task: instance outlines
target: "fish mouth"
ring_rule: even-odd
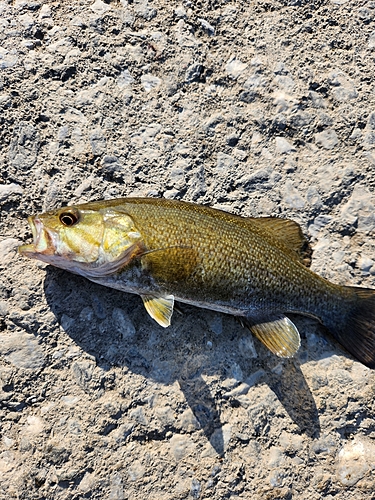
[[[41,220],[38,217],[32,216],[27,219],[32,232],[33,239],[33,243],[25,245],[23,245],[18,248],[18,252],[22,255],[26,256],[30,258],[35,258],[40,259],[42,255],[50,255],[54,254],[55,248],[54,238],[52,233],[47,229],[44,226]]]

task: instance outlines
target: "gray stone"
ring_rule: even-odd
[[[327,129],[319,133],[315,134],[315,143],[323,148],[328,150],[332,149],[336,146],[338,145],[339,141],[336,132],[332,129]]]
[[[305,204],[305,202],[301,195],[299,193],[294,187],[290,181],[286,181],[284,189],[284,194],[283,198],[286,204],[292,208],[296,209],[300,209],[304,208]]]
[[[156,89],[161,85],[162,81],[160,78],[151,74],[145,74],[141,76],[141,83],[143,87],[146,92],[150,92],[155,89]]]
[[[338,453],[337,462],[337,475],[339,480],[343,486],[348,487],[353,486],[372,470],[375,466],[375,447],[373,443],[364,437],[356,436],[352,441],[346,442]]]
[[[126,69],[122,71],[116,81],[118,87],[122,89],[129,86],[130,85],[135,81],[130,72],[128,69]]]
[[[3,332],[0,338],[0,353],[14,366],[21,369],[38,370],[44,366],[46,360],[42,349],[34,336],[23,332],[12,332],[10,335]]]
[[[294,150],[294,148],[292,144],[284,138],[282,137],[277,137],[275,138],[276,144],[276,152],[281,153],[288,153]]]
[[[248,65],[247,64],[242,62],[234,56],[232,56],[227,62],[225,69],[228,75],[232,77],[233,78],[237,78],[246,70]]]

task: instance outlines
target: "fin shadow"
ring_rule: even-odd
[[[182,375],[178,380],[180,388],[183,393],[187,403],[194,415],[207,439],[215,450],[218,455],[223,455],[224,451],[224,438],[222,430],[222,424],[220,420],[220,412],[212,395],[208,386],[200,374],[192,378],[185,375],[185,370],[186,366],[184,366]]]
[[[270,388],[275,394],[293,422],[297,425],[301,433],[304,433],[311,438],[318,438],[320,434],[319,414],[312,394],[301,370],[299,361],[296,359],[289,359],[284,361],[281,373],[279,374],[274,370],[268,372],[268,378],[267,382]]]
[[[225,446],[219,405],[202,376],[207,371],[220,373],[228,359],[228,354],[233,348],[233,343],[237,337],[246,335],[227,328],[220,336],[215,338],[216,349],[213,356],[203,354],[205,342],[202,338],[203,325],[195,327],[200,320],[198,316],[193,320],[177,316],[170,329],[163,329],[148,319],[139,297],[101,286],[61,270],[47,267],[44,286],[46,299],[51,310],[68,335],[87,353],[95,356],[98,366],[105,370],[114,365],[127,367],[133,372],[167,385],[177,380],[188,404],[206,437],[219,455],[224,454]],[[298,359],[283,360],[280,372],[274,369],[275,357],[249,360],[239,351],[234,363],[242,366],[244,373],[255,373],[262,368],[265,372],[262,382],[267,384],[275,394],[292,420],[302,432],[311,437],[319,437],[320,429],[318,412],[312,394],[301,370]],[[124,338],[115,324],[117,320],[113,315],[117,308],[126,313],[134,324],[135,332],[131,338]],[[191,306],[185,306],[189,313],[196,310]],[[91,319],[86,318],[85,311],[90,310]],[[235,326],[235,320],[224,320]]]

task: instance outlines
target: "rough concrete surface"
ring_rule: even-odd
[[[315,0],[89,1],[0,0],[0,271],[0,499],[45,499],[172,500],[185,499],[319,499],[366,500],[375,498],[375,373],[354,360],[312,319],[293,317],[302,334],[302,347],[294,359],[282,360],[269,353],[234,317],[186,306],[174,314],[171,328],[163,329],[150,319],[138,297],[103,288],[71,274],[17,256],[16,245],[32,240],[26,216],[65,204],[129,195],[158,196],[195,201],[243,215],[289,217],[299,222],[313,244],[313,270],[337,283],[375,287],[375,215],[374,211],[375,125],[375,2],[362,0]]]

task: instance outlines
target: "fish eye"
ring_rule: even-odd
[[[64,212],[60,214],[59,219],[62,224],[67,227],[70,227],[76,224],[79,220],[79,219],[78,215],[72,212]]]

